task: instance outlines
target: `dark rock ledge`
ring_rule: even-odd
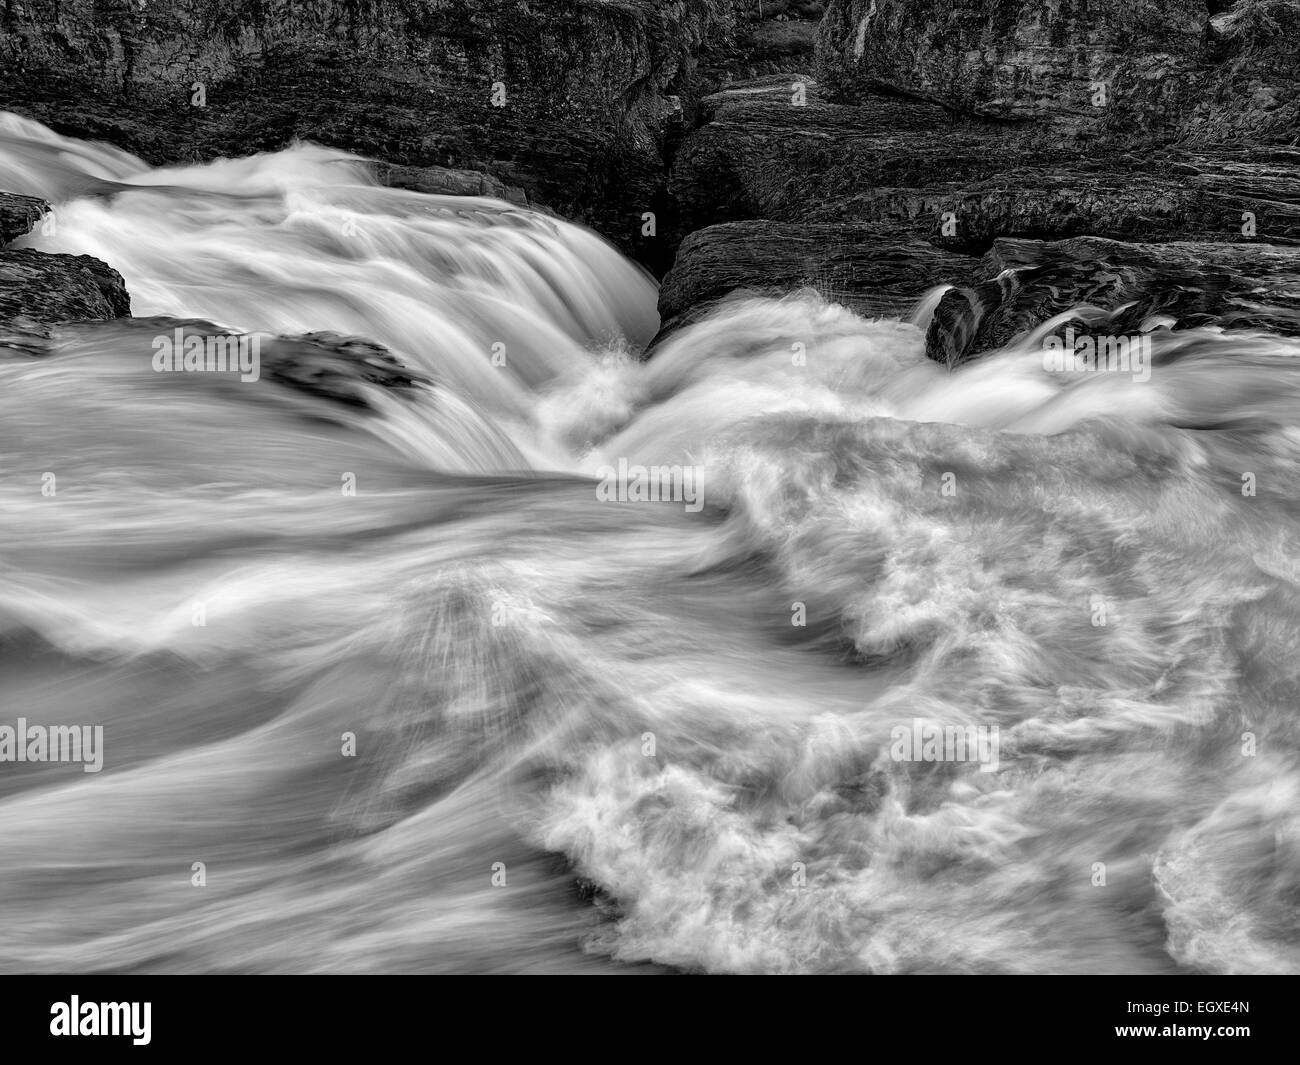
[[[732,63],[741,75],[700,98],[672,163],[669,182],[685,237],[660,293],[665,332],[697,315],[701,304],[738,290],[776,294],[808,286],[865,313],[895,313],[933,284],[954,284],[937,308],[926,343],[930,356],[948,364],[970,359],[1080,303],[1096,305],[1128,329],[1158,313],[1176,329],[1205,324],[1296,333],[1300,244],[1300,5],[1282,0],[1144,0],[1140,3],[974,2],[954,6],[947,0],[831,0],[817,30],[815,58],[790,50],[759,71]]]
[[[39,198],[11,193],[0,192],[0,247],[31,231],[37,222],[50,208],[49,204]]]
[[[287,7],[235,2],[218,20],[179,0],[152,0],[147,7],[19,5],[0,25],[0,95],[8,106],[77,136],[107,139],[157,164],[272,149],[303,136],[378,159],[376,175],[388,185],[430,192],[494,196],[589,223],[665,278],[660,301],[666,333],[731,291],[777,294],[809,286],[866,314],[896,314],[935,283],[955,285],[939,305],[928,337],[929,354],[948,363],[971,358],[1077,302],[1134,317],[1160,313],[1180,327],[1206,323],[1294,331],[1293,286],[1300,249],[1300,5],[1291,0],[1026,0],[1013,4],[984,0],[690,0],[448,0],[432,5],[344,5],[318,0]],[[98,273],[84,264],[65,270],[70,310],[115,309]],[[0,241],[20,233],[44,209],[39,201],[0,197]],[[64,305],[9,290],[3,314],[39,321]],[[3,252],[12,276],[38,268]],[[642,233],[642,212],[656,213],[658,233]],[[493,106],[492,85],[506,86],[508,106]],[[207,91],[202,107],[190,102],[194,82]]]
[[[1005,239],[996,241],[967,286],[951,289],[941,299],[927,334],[927,355],[950,366],[1002,345],[1039,324],[1085,303],[1113,313],[1108,329],[1118,335],[1135,334],[1151,315],[1168,319],[1174,329],[1213,324],[1232,329],[1263,329],[1287,335],[1300,335],[1300,255],[1294,247],[1231,244],[1196,241],[1144,244],[1085,237],[1056,242]]]
[[[0,344],[4,344],[4,333],[42,333],[55,323],[68,320],[109,319],[130,316],[130,299],[122,276],[97,258],[0,247]],[[49,206],[33,197],[0,192],[0,245],[29,232]]]
[[[798,289],[813,288],[827,300],[838,302],[866,316],[903,315],[927,288],[943,283],[958,284],[978,274],[979,259],[928,242],[902,230],[871,223],[805,224],[757,220],[721,224],[692,232],[681,245],[674,266],[664,280],[660,292],[661,335],[699,314],[711,303],[735,291],[776,297]]]

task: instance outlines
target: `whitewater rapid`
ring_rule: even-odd
[[[318,145],[196,166],[153,168],[115,149],[72,141],[17,116],[0,116],[0,188],[47,198],[55,210],[17,246],[100,257],[125,277],[135,319],[0,332],[0,720],[104,726],[104,769],[0,762],[0,969],[7,971],[610,971],[643,964],[722,972],[1300,972],[1300,543],[1300,344],[1286,337],[1151,326],[1151,378],[1044,370],[1041,330],[952,373],[924,358],[925,300],[912,320],[867,320],[813,295],[732,299],[656,344],[655,282],[596,235],[558,219],[487,199],[429,196],[377,186],[363,161]],[[153,340],[174,330],[267,334],[261,379],[153,370]],[[918,722],[999,730],[998,766],[893,758],[894,730]],[[616,462],[697,469],[705,506],[601,500],[597,479]],[[394,387],[339,366],[377,344],[410,372]]]

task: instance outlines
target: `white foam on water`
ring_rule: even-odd
[[[1297,971],[1300,941],[1287,907],[1300,882],[1295,813],[1300,750],[1296,703],[1300,344],[1284,337],[1154,327],[1151,376],[1048,373],[1035,335],[952,372],[925,359],[923,331],[935,294],[907,321],[869,321],[812,296],[728,301],[637,359],[656,327],[653,282],[590,232],[507,204],[380,189],[357,160],[321,147],[163,170],[6,115],[0,123],[0,184],[55,200],[56,225],[23,244],[102,258],[125,276],[136,312],[281,335],[330,329],[385,344],[423,383],[398,390],[356,379],[352,405],[276,378],[152,372],[149,340],[170,321],[79,324],[0,362],[0,717],[105,726],[105,770],[92,776],[67,765],[0,765],[0,969],[22,971],[569,971],[651,963],[714,971],[1029,972]],[[599,501],[595,477],[617,461],[697,467],[706,505]],[[917,723],[999,730],[999,766],[893,758],[894,730]],[[206,863],[207,887],[191,887],[192,862]]]

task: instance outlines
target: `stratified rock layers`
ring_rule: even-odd
[[[700,102],[697,122],[676,153],[669,183],[688,236],[662,291],[661,311],[668,325],[685,320],[684,305],[739,289],[775,293],[810,284],[855,309],[890,311],[929,265],[928,283],[958,285],[941,303],[929,341],[930,355],[950,363],[968,359],[1082,300],[1131,314],[1160,311],[1178,327],[1205,323],[1295,331],[1290,282],[1300,255],[1300,5],[1274,0],[1211,4],[1181,0],[1093,3],[1065,0],[832,0],[818,29],[815,80],[792,63],[787,72],[728,86]],[[956,274],[983,255],[982,265],[961,277]]]
[[[213,5],[206,0],[152,0],[147,4],[35,0],[7,7],[0,21],[0,106],[30,115],[69,135],[109,141],[156,164],[279,149],[297,137],[310,139],[404,166],[481,171],[576,220],[587,222],[648,262],[664,253],[661,244],[642,234],[644,213],[669,210],[662,200],[665,137],[678,112],[677,87],[687,79],[704,37],[726,37],[735,13],[730,0],[429,0],[255,0]]]

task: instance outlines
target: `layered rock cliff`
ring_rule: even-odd
[[[24,337],[43,335],[51,324],[67,320],[116,318],[130,316],[130,298],[121,275],[102,261],[86,255],[48,254],[29,249],[3,247],[31,230],[50,206],[37,198],[0,192],[0,356],[4,348]]]
[[[1008,323],[1024,328],[1084,297],[1166,308],[1177,326],[1217,321],[1235,327],[1263,324],[1292,333],[1300,327],[1286,287],[1300,243],[1300,4],[1292,0],[1141,0],[1126,4],[1053,0],[832,0],[816,32],[816,57],[706,96],[675,158],[669,183],[689,237],[664,285],[660,306],[670,325],[699,292],[715,297],[737,287],[771,294],[832,277],[832,297],[857,308],[887,305],[899,289],[881,276],[880,261],[899,263],[898,282],[930,263],[930,283],[958,285],[941,303],[929,346],[933,357],[957,362],[1008,338]],[[1138,264],[1132,285],[1097,285],[1099,276]],[[1014,295],[992,281],[1003,269],[1015,275]],[[983,266],[960,278],[961,266],[987,254]],[[1156,299],[1161,288],[1184,289],[1184,298]],[[1023,242],[1008,262],[1008,237]],[[864,268],[845,269],[846,254]],[[791,270],[789,248],[801,249]]]
[[[155,163],[244,154],[307,138],[375,157],[381,180],[422,191],[496,196],[587,222],[665,278],[659,309],[669,330],[737,288],[773,294],[809,286],[864,313],[900,313],[930,285],[951,284],[931,327],[930,354],[949,363],[972,357],[1072,300],[1158,308],[1180,326],[1210,322],[1297,331],[1289,294],[1300,223],[1300,1],[1283,0],[830,0],[556,0],[239,1],[216,10],[197,0],[14,2],[0,13],[0,103],[72,135],[108,140]],[[26,230],[45,205],[12,197],[0,204],[0,242]]]
[[[732,0],[353,0],[240,0],[215,6],[206,0],[26,0],[6,4],[0,16],[0,106],[37,118],[65,134],[109,141],[155,164],[277,149],[297,138],[311,139],[403,166],[479,170],[578,221],[587,222],[654,266],[665,253],[660,243],[644,233],[643,213],[670,211],[663,199],[666,142],[679,111],[678,91],[690,76],[704,39],[725,43],[736,15]]]

